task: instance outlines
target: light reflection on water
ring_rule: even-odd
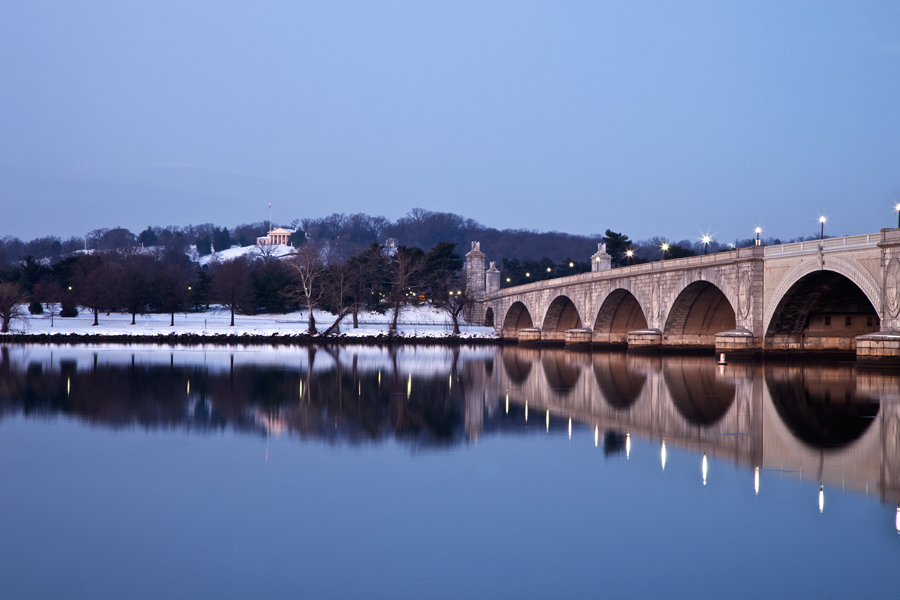
[[[637,355],[507,347],[430,347],[222,348],[9,346],[0,348],[0,456],[6,487],[0,494],[3,578],[24,592],[30,583],[15,544],[68,559],[111,543],[118,534],[108,533],[67,549],[41,525],[46,518],[63,530],[106,518],[93,507],[60,515],[66,494],[87,495],[110,486],[128,502],[144,502],[115,486],[125,484],[153,495],[141,473],[106,471],[90,461],[76,462],[71,473],[55,473],[54,452],[63,452],[60,427],[84,450],[96,443],[163,476],[173,465],[199,460],[200,478],[175,479],[166,493],[204,503],[204,518],[258,519],[232,505],[232,495],[254,494],[264,504],[285,494],[260,483],[258,472],[234,473],[248,444],[265,443],[263,465],[279,485],[315,484],[300,508],[285,503],[266,516],[283,525],[270,532],[274,540],[287,531],[312,547],[319,570],[305,570],[316,597],[485,597],[547,597],[528,574],[542,565],[568,559],[566,583],[551,577],[573,597],[590,596],[597,569],[586,556],[616,567],[618,575],[606,575],[607,588],[686,596],[749,595],[793,588],[771,561],[791,548],[799,550],[825,534],[843,541],[793,559],[799,572],[819,572],[822,561],[852,560],[873,574],[868,591],[883,591],[900,582],[895,570],[873,571],[872,564],[897,562],[900,544],[900,374],[858,369],[849,363],[736,363],[718,368],[713,357]],[[709,537],[721,538],[739,564],[770,570],[783,587],[734,589],[728,576],[744,572],[722,567],[720,585],[703,589],[638,580],[640,568],[686,569],[701,558],[719,561]],[[128,583],[147,577],[141,548],[160,552],[151,530],[131,531],[135,560],[123,568],[132,575],[114,585],[102,578],[70,597],[136,592]],[[311,534],[295,523],[328,508],[337,501],[345,512],[325,520],[345,538],[374,551],[367,568],[355,554],[346,565],[328,533]],[[486,562],[437,590],[384,558],[389,548],[429,572],[438,556],[444,568],[461,568],[472,553]],[[626,535],[642,554],[626,561],[615,549],[617,537],[578,537],[564,551],[553,533],[531,523],[542,514],[562,530]],[[368,588],[343,581],[339,565],[364,571],[375,565],[395,576]],[[266,574],[264,589],[285,591],[291,576],[250,560],[245,575],[249,583]],[[192,441],[180,451],[159,453],[131,442],[149,435]],[[279,563],[266,549],[267,536],[243,532],[228,546],[242,558],[244,545],[264,544],[257,554]],[[723,527],[730,504],[743,506],[754,526]],[[141,516],[151,529],[182,513],[168,506]],[[217,551],[199,543],[198,568],[214,576]],[[689,550],[663,561],[641,543]],[[823,596],[860,591],[823,578]],[[84,573],[57,566],[60,585],[84,579]],[[654,508],[673,519],[649,529],[647,516]],[[151,597],[172,592],[160,579],[143,590]],[[219,597],[239,597],[239,587],[213,587]],[[272,552],[290,553],[291,543],[272,541]],[[341,488],[350,494],[337,499],[315,494]],[[222,454],[197,456],[197,445],[217,448]],[[429,504],[388,500],[394,492]],[[360,527],[369,532],[363,542],[347,532]],[[511,555],[521,556],[523,573],[508,564]],[[195,545],[175,531],[169,543]],[[296,472],[280,471],[281,460],[294,461]],[[808,521],[805,506],[828,521]],[[18,452],[25,440],[37,445],[35,452]],[[512,525],[514,517],[528,526],[527,535]],[[440,541],[422,533],[432,530],[448,537]],[[709,546],[695,547],[695,537],[706,538]],[[529,467],[544,478],[526,478]],[[312,453],[320,460],[314,465],[304,462]],[[599,468],[593,449],[603,449]],[[373,513],[368,500],[382,501]],[[529,407],[540,416],[528,422]],[[487,569],[497,559],[506,567]],[[197,583],[193,596],[208,589]]]

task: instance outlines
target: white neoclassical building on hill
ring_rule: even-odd
[[[267,236],[257,238],[257,245],[261,246],[272,245],[289,245],[290,236],[295,232],[281,227],[276,227],[268,232]]]

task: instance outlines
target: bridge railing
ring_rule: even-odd
[[[824,240],[814,240],[764,247],[764,255],[767,257],[803,253],[817,252],[820,245],[822,245],[824,250],[854,247],[874,246],[882,241],[882,233],[878,233],[866,234],[833,238],[828,238]]]
[[[544,289],[550,286],[563,286],[603,279],[624,277],[646,273],[719,264],[732,262],[739,258],[746,258],[758,252],[760,248],[750,247],[723,252],[673,259],[660,260],[652,262],[626,266],[599,271],[595,271],[534,282],[499,290],[496,294],[501,296],[507,293],[525,293],[536,290]]]

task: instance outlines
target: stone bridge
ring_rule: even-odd
[[[467,286],[476,301],[470,319],[495,327],[503,339],[529,343],[606,346],[626,346],[630,349],[705,348],[737,353],[780,353],[798,351],[855,353],[859,359],[891,362],[900,360],[900,229],[886,229],[876,233],[764,247],[756,246],[726,252],[613,268],[603,246],[592,258],[592,272],[501,289],[500,274],[492,262],[486,270],[486,257],[477,242],[467,256]]]

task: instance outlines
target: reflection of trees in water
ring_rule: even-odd
[[[679,413],[692,424],[700,426],[709,426],[718,422],[728,411],[735,398],[736,384],[732,381],[718,377],[715,363],[708,358],[696,357],[670,357],[663,362],[663,368],[666,384],[674,404]]]
[[[767,368],[765,378],[773,403],[780,418],[799,440],[814,448],[833,449],[845,447],[861,437],[879,413],[880,405],[878,401],[857,394],[854,368],[850,365],[784,365]]]
[[[79,371],[74,363],[62,363],[58,369],[49,370],[42,364],[16,365],[7,361],[0,363],[0,411],[5,414],[22,412],[27,415],[69,415],[89,423],[117,427],[219,429],[227,425],[237,429],[262,431],[272,427],[300,435],[355,442],[391,437],[427,444],[445,444],[463,438],[463,379],[450,390],[448,374],[428,376],[400,374],[395,368],[381,373],[348,368],[340,364],[310,374],[300,370],[256,365],[238,366],[223,372],[210,371],[204,366],[99,365]]]

